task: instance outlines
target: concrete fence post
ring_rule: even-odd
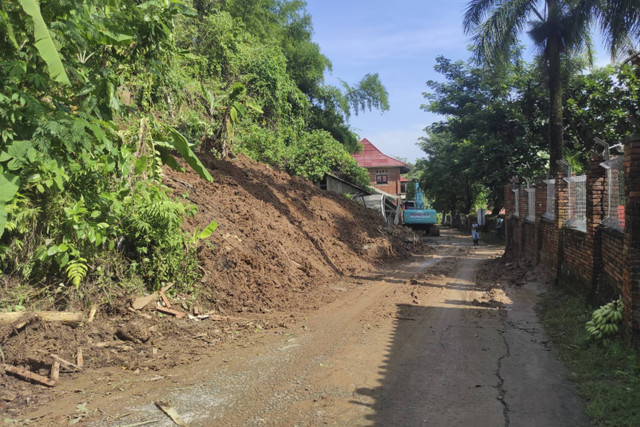
[[[558,280],[561,275],[561,268],[563,259],[564,243],[562,228],[564,223],[568,218],[569,209],[568,188],[567,184],[564,180],[565,176],[563,173],[558,173],[556,177],[555,190],[555,200],[554,227],[557,239],[556,241],[554,257],[554,264],[551,269],[557,285]]]
[[[538,264],[541,258],[542,242],[543,238],[542,217],[546,210],[546,185],[543,177],[537,177],[535,180],[535,237],[535,250],[536,254],[535,259],[535,263]]]

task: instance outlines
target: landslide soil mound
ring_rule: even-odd
[[[219,225],[209,243],[201,248],[199,255],[205,274],[203,281],[208,299],[220,311],[236,311],[263,312],[267,310],[291,310],[315,308],[325,299],[327,283],[339,276],[356,274],[369,269],[375,264],[408,255],[412,247],[400,239],[405,232],[401,227],[389,227],[377,212],[363,207],[340,195],[318,189],[304,178],[291,176],[242,156],[230,161],[222,161],[210,157],[203,159],[216,181],[208,184],[192,172],[182,173],[168,170],[165,183],[178,194],[188,193],[188,200],[198,206],[198,214],[188,222],[188,228],[204,227],[215,219]]]
[[[336,281],[370,270],[374,265],[407,256],[415,249],[412,233],[401,227],[387,225],[377,212],[364,208],[343,196],[320,190],[303,178],[292,176],[241,156],[228,162],[205,156],[203,161],[216,181],[208,184],[192,172],[181,173],[167,169],[165,184],[197,206],[199,214],[187,220],[187,231],[205,227],[215,219],[219,227],[200,247],[198,253],[203,271],[198,298],[195,302],[180,294],[168,295],[173,307],[183,311],[197,306],[201,311],[225,315],[200,321],[157,314],[152,303],[143,311],[131,310],[128,302],[136,295],[122,295],[120,300],[101,305],[94,322],[76,324],[44,323],[34,318],[9,325],[0,325],[0,361],[47,376],[54,354],[76,362],[78,353],[83,352],[85,371],[62,370],[61,381],[73,381],[73,386],[48,388],[32,384],[10,375],[0,373],[0,410],[17,417],[47,401],[62,398],[71,389],[87,387],[96,380],[94,370],[104,368],[98,379],[109,384],[112,369],[139,372],[142,376],[181,364],[188,364],[208,354],[211,349],[227,340],[240,340],[260,331],[292,322],[306,313],[340,297],[340,287],[335,286]]]

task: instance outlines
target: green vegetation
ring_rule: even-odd
[[[564,146],[563,97],[567,75],[570,71],[571,63],[577,55],[586,52],[591,60],[591,28],[596,25],[603,33],[605,42],[613,56],[633,45],[630,39],[637,36],[640,23],[640,12],[637,7],[620,1],[606,2],[589,0],[577,2],[566,0],[547,0],[540,2],[533,0],[506,0],[500,1],[470,0],[464,19],[465,31],[473,37],[474,54],[479,61],[495,64],[508,62],[513,57],[518,35],[525,30],[540,53],[539,62],[547,91],[548,111],[548,151],[550,158],[549,168],[553,172],[557,171],[557,161],[563,158]]]
[[[177,282],[175,289],[192,289],[199,276],[195,254],[198,242],[212,233],[216,223],[189,236],[181,229],[185,216],[196,214],[196,209],[162,186],[162,167],[180,169],[186,164],[208,182],[213,179],[196,154],[200,152],[225,158],[239,153],[315,180],[329,170],[366,186],[367,175],[347,153],[357,147],[358,138],[348,125],[349,116],[373,108],[388,110],[387,94],[376,74],[368,74],[354,86],[346,83],[340,88],[324,85],[323,78],[331,63],[311,40],[311,22],[302,0],[162,1],[107,0],[6,0],[0,6],[0,174],[0,274],[4,277],[0,310],[20,310],[28,303],[62,307],[89,296],[108,299],[121,288],[157,288],[167,282]]]
[[[435,68],[444,78],[444,82],[429,80],[423,109],[443,116],[444,120],[429,125],[421,142],[428,159],[417,163],[421,185],[438,210],[467,214],[485,198],[488,209],[498,211],[503,205],[503,187],[511,178],[528,179],[558,171],[557,160],[565,158],[579,171],[597,136],[613,145],[632,131],[624,117],[639,112],[638,71],[627,65],[597,69],[591,68],[592,58],[591,30],[597,28],[601,33],[612,56],[623,54],[638,41],[640,34],[640,9],[628,2],[502,0],[498,1],[469,0],[463,22],[465,30],[472,38],[473,62],[453,61],[439,56]],[[537,56],[531,65],[523,62],[519,37],[525,32],[537,49]]]
[[[547,141],[546,133],[548,104],[539,84],[542,77],[536,67],[516,59],[509,63],[496,66],[486,64],[479,66],[471,62],[454,62],[439,56],[435,69],[445,77],[444,82],[432,81],[427,82],[429,89],[424,95],[428,103],[422,106],[427,111],[440,114],[446,118],[428,126],[420,144],[429,158],[418,161],[414,170],[428,198],[434,201],[434,207],[440,211],[468,213],[477,205],[484,205],[495,212],[504,206],[504,187],[514,175],[524,180],[547,174],[550,165],[546,147]],[[567,81],[564,111],[565,157],[571,160],[576,171],[586,159],[590,150],[598,149],[593,139],[598,136],[612,144],[635,130],[626,120],[627,115],[639,110],[640,89],[638,69],[623,65],[590,70],[571,76]],[[580,61],[573,63],[578,68]]]
[[[593,309],[585,305],[584,297],[565,293],[556,289],[543,296],[540,305],[543,322],[562,358],[569,365],[570,377],[575,383],[578,391],[587,401],[587,413],[595,425],[635,426],[640,424],[640,407],[636,404],[640,398],[640,355],[619,337],[606,341],[593,341],[585,328],[585,323],[591,319]]]

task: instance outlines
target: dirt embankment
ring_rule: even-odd
[[[180,173],[169,171],[165,181],[177,194],[188,193],[188,200],[198,206],[198,215],[189,222],[188,227],[205,226],[213,219],[220,224],[209,243],[203,247],[199,255],[206,273],[204,279],[209,299],[218,310],[260,312],[267,310],[291,310],[315,308],[324,301],[327,280],[343,275],[351,275],[366,270],[376,263],[406,256],[412,248],[398,238],[404,231],[400,228],[387,226],[377,212],[365,208],[340,195],[317,189],[306,179],[291,176],[241,156],[231,161],[222,161],[211,158],[203,160],[214,176],[215,183],[205,183],[194,172]]]
[[[201,312],[211,312],[231,316],[225,320],[191,320],[159,315],[150,304],[145,310],[132,312],[127,301],[135,295],[124,295],[121,301],[101,301],[95,322],[75,324],[46,323],[33,319],[10,325],[0,325],[0,361],[48,376],[53,353],[69,361],[75,361],[80,350],[84,357],[84,369],[108,369],[102,381],[110,382],[109,368],[143,373],[194,362],[225,341],[239,338],[254,331],[288,324],[311,310],[326,305],[341,294],[330,285],[339,277],[356,275],[371,268],[375,264],[407,256],[417,248],[408,242],[413,235],[399,227],[389,227],[377,213],[356,204],[342,196],[319,190],[306,180],[278,171],[240,156],[230,162],[205,157],[205,162],[216,182],[206,183],[193,172],[179,173],[168,169],[165,182],[178,195],[188,194],[187,199],[198,207],[198,214],[186,224],[187,231],[204,227],[214,220],[220,225],[212,236],[202,243],[198,253],[204,273],[198,298],[187,306],[183,295],[170,294],[169,299],[178,310],[198,306]],[[0,411],[18,419],[27,408],[37,408],[38,404],[57,399],[70,392],[61,386],[49,390],[4,373],[0,373]],[[60,382],[71,381],[77,389],[83,388],[83,373],[63,368]]]

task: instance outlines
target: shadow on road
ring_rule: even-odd
[[[498,328],[487,328],[478,321],[483,317],[492,319],[496,326],[501,324],[499,309],[492,307],[479,307],[468,301],[446,300],[442,306],[397,305],[396,320],[385,363],[380,368],[380,386],[373,388],[359,388],[352,403],[371,407],[375,412],[366,418],[375,426],[462,425],[504,425],[504,404],[501,400],[500,360],[508,353]]]

